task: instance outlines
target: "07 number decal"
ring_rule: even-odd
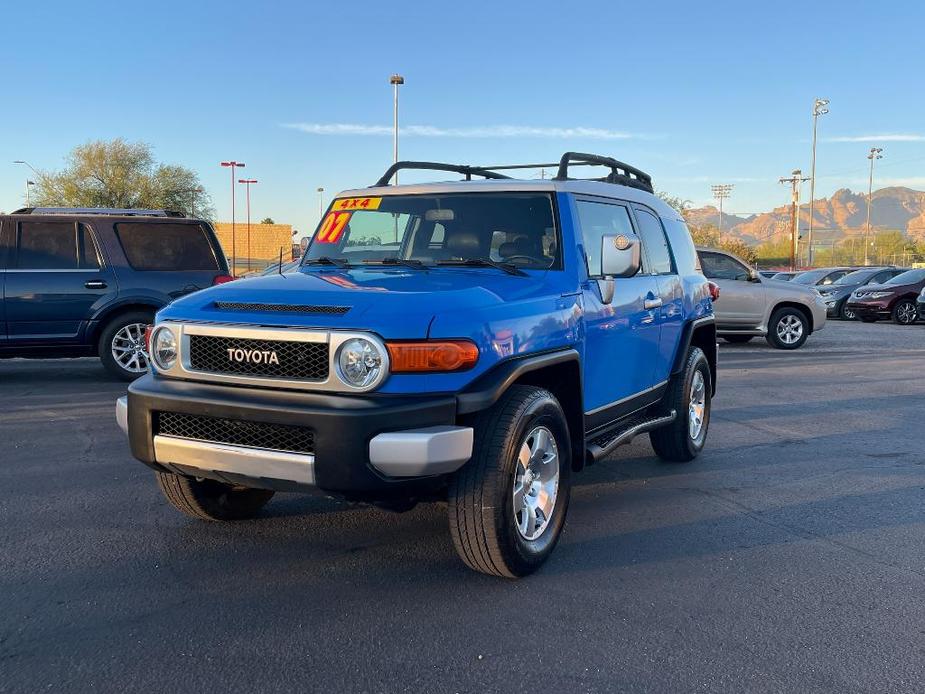
[[[340,212],[332,211],[327,215],[319,229],[316,236],[316,241],[324,243],[337,243],[351,216],[351,212]]]

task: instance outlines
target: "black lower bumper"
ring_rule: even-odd
[[[456,424],[457,405],[455,396],[408,397],[389,395],[339,395],[258,389],[188,382],[158,378],[149,374],[133,382],[128,389],[128,432],[132,454],[141,461],[156,469],[163,469],[155,457],[154,438],[156,419],[161,411],[254,422],[311,428],[314,435],[314,488],[351,498],[374,500],[407,496],[433,489],[443,482],[432,478],[392,479],[380,475],[369,463],[369,441],[378,434],[397,430]],[[263,487],[284,488],[270,480],[262,480]]]

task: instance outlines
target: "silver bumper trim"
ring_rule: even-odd
[[[471,458],[473,446],[473,429],[469,427],[445,426],[436,426],[426,428],[385,433],[375,436],[369,443],[369,459],[373,467],[383,474],[393,477],[409,477],[450,473],[458,469]]]
[[[115,416],[117,424],[124,434],[128,435],[127,408],[127,396],[123,396],[116,399],[115,410]]]
[[[170,463],[210,471],[233,473],[255,478],[275,479],[311,485],[315,483],[314,467],[315,455],[267,450],[193,440],[161,435],[155,435],[154,439],[155,459],[160,463]]]

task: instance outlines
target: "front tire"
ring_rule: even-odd
[[[147,372],[149,359],[144,344],[145,327],[153,321],[153,314],[142,312],[130,312],[118,316],[109,322],[101,332],[98,344],[98,353],[104,367],[114,376],[125,381],[132,381]]]
[[[709,364],[703,350],[693,346],[688,353],[685,367],[681,375],[671,382],[665,401],[665,410],[675,410],[677,417],[668,425],[650,432],[649,437],[656,454],[663,460],[670,462],[688,462],[697,457],[704,447],[709,426],[711,407],[712,380]]]
[[[769,322],[766,340],[773,347],[784,350],[796,350],[804,344],[810,332],[806,315],[798,309],[787,307],[776,309]]]
[[[521,577],[536,571],[553,551],[564,525],[570,495],[571,445],[567,423],[560,404],[550,392],[540,387],[514,385],[495,405],[479,415],[475,424],[475,444],[472,458],[452,478],[449,491],[449,524],[454,545],[460,557],[473,570],[500,577]]]
[[[915,323],[918,317],[917,312],[917,308],[914,302],[907,299],[903,299],[896,303],[892,312],[892,318],[895,323],[902,325],[910,325]]]
[[[839,311],[839,317],[843,320],[848,321],[857,320],[857,314],[852,310],[847,307],[847,300],[842,302],[841,307]]]
[[[256,517],[265,504],[274,496],[274,491],[239,487],[208,479],[194,479],[171,473],[156,472],[157,483],[166,500],[178,510],[192,518],[211,521],[229,521],[250,519]]]

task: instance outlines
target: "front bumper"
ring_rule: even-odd
[[[373,500],[412,495],[443,485],[445,475],[461,467],[472,455],[473,429],[456,425],[456,399],[452,396],[412,397],[372,395],[340,395],[256,389],[181,381],[147,375],[130,385],[128,395],[116,402],[116,419],[128,435],[133,455],[150,467],[256,487],[296,491],[314,488],[348,497]],[[288,451],[233,442],[161,434],[158,429],[159,413],[175,413],[242,423],[248,426],[277,425],[310,429],[313,436],[312,450]]]
[[[847,307],[854,312],[858,317],[883,319],[891,317],[890,299],[883,301],[879,300],[861,301],[852,301],[850,298],[847,303]]]

